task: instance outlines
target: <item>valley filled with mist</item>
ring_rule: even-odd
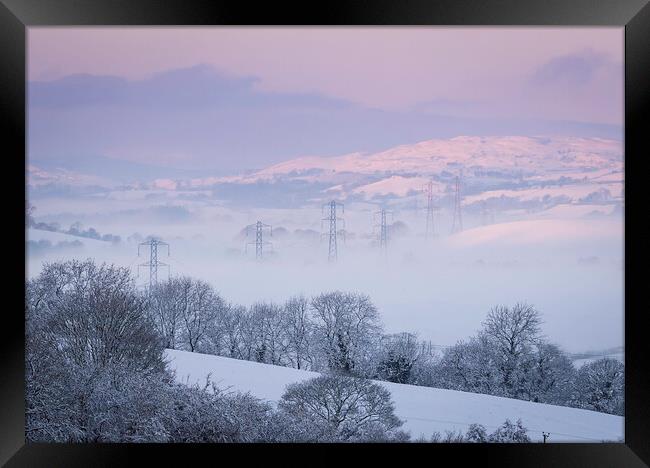
[[[32,161],[27,167],[28,201],[32,208],[27,233],[27,277],[37,275],[45,262],[74,258],[95,260],[130,267],[137,275],[140,287],[149,285],[148,261],[150,247],[138,245],[153,237],[170,244],[159,248],[159,278],[186,275],[207,280],[226,300],[246,306],[261,301],[282,302],[294,294],[310,295],[333,290],[356,291],[369,295],[382,314],[387,332],[410,331],[438,346],[448,346],[474,333],[491,306],[525,301],[535,305],[544,315],[543,333],[570,353],[623,346],[623,235],[624,178],[621,142],[597,138],[547,137],[457,137],[402,145],[374,153],[355,153],[332,157],[301,157],[257,170],[225,176],[206,173],[196,177],[169,170],[165,177],[138,176],[138,180],[113,180],[98,171],[80,171],[59,167],[40,167]],[[337,261],[328,261],[328,203],[333,200],[344,205],[337,208]],[[254,226],[257,221],[265,223],[262,258],[256,258]],[[380,209],[386,210],[387,248],[380,246]],[[457,177],[460,185],[460,219],[453,220]],[[427,193],[430,187],[434,222],[427,230]]]

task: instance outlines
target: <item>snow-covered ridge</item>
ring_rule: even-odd
[[[535,441],[542,440],[542,431],[550,432],[550,440],[554,442],[588,442],[617,441],[623,438],[624,418],[591,411],[464,392],[383,382],[379,382],[390,391],[395,404],[397,417],[405,421],[403,429],[411,432],[412,440],[421,435],[428,437],[436,431],[442,433],[447,430],[466,431],[471,423],[482,423],[488,430],[493,430],[507,419],[514,421],[521,418],[530,438]],[[254,396],[272,403],[279,401],[287,385],[312,378],[320,374],[295,369],[190,352],[166,349],[166,355],[176,374],[176,380],[182,383],[204,383],[208,376],[221,388],[250,393]]]
[[[354,153],[336,157],[309,157],[293,159],[270,167],[256,173],[257,177],[305,172],[311,170],[364,173],[368,174],[389,172],[398,173],[403,172],[436,173],[461,167],[528,171],[553,170],[620,168],[622,163],[622,145],[619,141],[594,138],[556,137],[552,138],[532,137],[470,137],[462,136],[449,139],[435,139],[408,145],[401,145],[382,152],[369,154]]]
[[[536,184],[561,183],[621,184],[623,180],[623,149],[620,141],[595,138],[557,137],[472,137],[462,136],[449,139],[437,139],[399,146],[375,153],[352,153],[334,157],[309,156],[292,159],[246,175],[217,178],[211,177],[183,182],[182,186],[197,187],[224,183],[251,184],[262,182],[295,181],[325,184],[331,184],[323,193],[335,193],[342,197],[357,195],[367,199],[377,196],[390,196],[404,197],[422,190],[423,185],[432,177],[437,177],[433,190],[440,195],[447,190],[450,177],[461,173],[466,181],[495,178]],[[620,192],[619,187],[613,187],[613,193]]]

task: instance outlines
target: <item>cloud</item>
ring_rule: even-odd
[[[193,177],[230,174],[263,167],[305,155],[333,156],[356,151],[377,151],[401,144],[460,135],[516,135],[549,134],[619,138],[620,126],[534,120],[497,114],[494,105],[481,104],[482,115],[477,114],[476,103],[468,101],[437,100],[423,107],[400,111],[371,109],[347,101],[313,93],[268,92],[257,89],[255,77],[229,75],[207,65],[198,65],[189,68],[170,70],[140,80],[88,75],[74,75],[47,82],[29,82],[29,162],[47,169],[62,168],[113,179],[126,183],[138,178],[149,180],[175,178],[180,171],[194,171]]]
[[[255,89],[255,85],[259,82],[259,78],[250,76],[235,76],[220,71],[209,65],[200,64],[192,67],[168,70],[142,80],[129,80],[115,76],[98,76],[86,74],[75,74],[51,81],[32,81],[28,85],[30,107],[37,108],[64,109],[99,106],[120,106],[156,109],[186,109],[211,107],[230,108],[252,107],[263,108],[272,108],[277,106],[299,108],[334,108],[350,105],[346,101],[308,93],[280,93],[262,92]]]
[[[594,80],[601,69],[612,65],[612,63],[606,55],[601,53],[597,53],[590,49],[586,49],[575,53],[556,57],[543,64],[534,71],[530,79],[530,83],[538,85],[559,84],[573,86],[580,86],[585,85]]]

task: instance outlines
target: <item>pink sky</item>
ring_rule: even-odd
[[[28,32],[28,75],[30,80],[50,80],[77,73],[112,75],[133,79],[143,79],[157,72],[207,63],[233,76],[256,76],[259,90],[285,92],[313,92],[354,102],[372,108],[399,110],[424,105],[428,102],[467,101],[486,104],[484,112],[474,106],[471,117],[517,117],[580,121],[621,125],[623,116],[623,28],[516,28],[460,27],[270,28],[249,27],[193,28],[78,28],[32,28]]]

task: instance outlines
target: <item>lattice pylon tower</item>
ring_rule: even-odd
[[[149,261],[138,265],[138,268],[143,267],[149,267],[149,286],[150,290],[158,284],[158,267],[168,267],[168,277],[169,275],[169,265],[158,260],[158,246],[167,246],[168,256],[170,255],[170,251],[169,244],[156,238],[151,238],[150,240],[143,242],[138,245],[138,257],[140,254],[140,248],[143,246],[149,246]]]
[[[269,245],[272,249],[272,243],[264,240],[264,232],[265,228],[269,228],[269,235],[272,236],[272,226],[264,223],[259,220],[254,224],[247,226],[246,230],[247,236],[251,228],[255,228],[255,241],[247,243],[245,249],[247,252],[247,245],[255,245],[256,260],[261,261],[264,257],[264,247]]]
[[[462,219],[462,213],[461,206],[462,202],[461,187],[461,180],[459,176],[456,176],[455,181],[455,185],[454,206],[452,227],[451,232],[455,233],[459,232],[463,230]]]
[[[325,221],[328,223],[328,233],[321,233],[321,238],[325,235],[327,235],[328,241],[328,262],[336,262],[338,258],[338,238],[339,232],[337,224],[339,222],[344,225],[344,219],[337,216],[337,207],[341,207],[341,212],[344,213],[344,205],[333,200],[322,207],[324,213],[327,213],[326,217],[322,218],[321,225],[321,231],[322,229],[322,222]],[[344,236],[344,231],[341,232]]]
[[[425,239],[430,239],[436,237],[436,228],[434,214],[436,210],[433,200],[433,182],[431,179],[423,189],[423,191],[427,197],[427,207],[426,222]]]
[[[388,251],[389,235],[389,228],[388,224],[387,219],[390,215],[392,218],[392,212],[388,211],[384,208],[381,208],[380,211],[376,212],[374,216],[379,217],[379,221],[374,225],[379,228],[378,239],[379,237],[379,244],[380,250],[385,257]]]

